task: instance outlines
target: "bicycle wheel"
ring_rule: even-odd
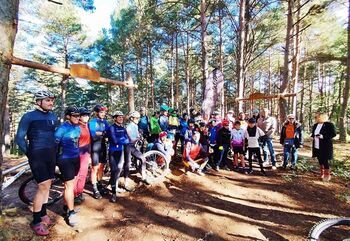
[[[156,182],[163,178],[165,175],[169,173],[169,161],[164,154],[160,152],[155,150],[151,150],[143,154],[146,159],[146,175],[152,179]]]
[[[20,200],[26,204],[31,205],[33,204],[33,200],[35,195],[38,188],[37,182],[35,181],[33,176],[31,176],[22,183],[18,191],[18,193]],[[63,194],[63,188],[64,190],[63,182],[61,179],[59,174],[55,174],[55,179],[52,180],[51,188],[50,189],[48,203],[46,204],[50,205],[56,202],[62,198]]]
[[[308,237],[308,241],[318,241],[322,232],[323,232],[327,229],[333,226],[347,225],[350,226],[350,218],[332,218],[330,219],[326,219],[322,220],[314,225],[310,231]]]

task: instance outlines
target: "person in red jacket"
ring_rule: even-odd
[[[203,169],[206,165],[208,161],[208,153],[204,150],[203,146],[199,143],[200,139],[200,133],[198,130],[194,130],[192,137],[192,139],[187,141],[183,154],[183,161],[186,167],[186,172],[187,172],[189,168],[192,172],[196,172],[200,175],[204,175],[203,170]]]

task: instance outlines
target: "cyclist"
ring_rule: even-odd
[[[189,118],[187,113],[183,113],[182,118],[180,118],[180,137],[181,149],[181,153],[183,153],[185,142],[185,136],[186,132],[188,129],[188,122]]]
[[[198,172],[196,173],[202,176],[204,175],[203,170],[203,169],[206,165],[208,161],[208,152],[204,150],[202,145],[199,143],[200,137],[200,133],[196,128],[193,132],[193,136],[192,136],[191,140],[187,141],[185,147],[185,149],[183,153],[183,162],[185,165],[187,174],[188,168],[190,168],[192,172]]]
[[[298,154],[298,148],[302,146],[303,145],[303,141],[302,128],[300,123],[296,121],[295,122],[295,117],[292,113],[287,116],[287,120],[283,125],[281,131],[280,138],[280,142],[283,146],[283,158],[284,156],[283,166],[284,170],[287,166],[290,153],[291,155],[291,168],[294,169],[297,162]]]
[[[126,146],[125,168],[124,169],[125,183],[124,183],[126,191],[132,191],[133,189],[130,185],[130,181],[128,177],[129,175],[129,169],[131,162],[131,157],[133,156],[138,159],[141,160],[141,169],[142,181],[146,183],[146,184],[150,184],[150,179],[149,181],[146,177],[146,160],[144,156],[142,154],[136,147],[137,142],[141,140],[141,136],[138,130],[138,124],[140,117],[140,113],[136,111],[134,111],[129,114],[129,122],[126,128],[127,135],[129,140],[128,139],[128,143]]]
[[[138,124],[139,129],[141,132],[143,136],[147,141],[148,142],[150,142],[150,122],[148,116],[146,114],[146,109],[145,107],[141,107],[140,112],[140,120]]]
[[[79,172],[75,179],[74,192],[75,199],[74,200],[75,203],[80,203],[84,201],[83,192],[86,181],[86,179],[88,172],[88,166],[91,160],[91,141],[90,130],[88,126],[88,122],[90,117],[91,112],[86,108],[83,107],[79,109],[80,116],[79,121],[79,125],[81,133],[79,140],[79,145],[80,167]]]
[[[33,201],[33,221],[29,224],[36,234],[42,236],[50,234],[46,226],[47,225],[53,224],[47,214],[46,209],[51,183],[51,181],[54,177],[55,170],[56,156],[55,140],[54,137],[55,128],[58,122],[57,117],[52,111],[54,104],[55,97],[50,91],[41,90],[34,94],[34,101],[36,106],[35,110],[28,112],[22,116],[18,126],[18,130],[16,136],[16,141],[21,151],[26,154],[33,176],[38,184],[38,188]]]
[[[249,174],[253,173],[252,165],[252,161],[253,155],[257,155],[256,156],[258,160],[261,171],[262,174],[265,175],[265,172],[263,168],[263,164],[261,156],[259,141],[259,138],[263,137],[265,134],[260,128],[256,126],[256,121],[253,117],[248,120],[248,126],[245,132],[245,138],[247,139],[248,151],[249,159],[248,157],[249,165]]]
[[[168,133],[163,131],[159,134],[159,138],[155,141],[152,147],[152,150],[157,150],[161,152],[166,156],[168,160],[171,160],[171,158],[174,154],[174,149],[173,149],[171,141],[167,139]]]
[[[160,111],[159,124],[162,131],[168,131],[169,126],[168,113],[169,107],[166,105],[164,104],[160,106]]]
[[[79,125],[79,121],[80,113],[78,108],[74,107],[68,107],[65,111],[65,116],[67,121],[62,124],[55,132],[55,140],[58,146],[58,157],[57,164],[63,177],[64,185],[64,200],[65,204],[63,209],[67,211],[66,216],[67,222],[71,227],[77,224],[77,220],[76,213],[74,209],[74,179],[77,175],[79,171],[80,165],[79,152],[79,140],[81,132]]]
[[[106,194],[106,191],[104,190],[101,182],[103,174],[104,166],[107,160],[106,159],[107,150],[106,141],[106,137],[109,127],[108,123],[105,119],[107,107],[98,104],[92,109],[95,113],[96,117],[91,120],[88,125],[90,129],[92,140],[92,155],[91,153],[92,161],[91,178],[91,182],[93,186],[93,194],[94,198],[98,199],[102,198],[101,194]]]
[[[116,111],[113,116],[114,124],[110,126],[109,137],[109,143],[110,141],[109,150],[109,160],[111,172],[111,175],[109,183],[111,184],[112,193],[112,197],[110,198],[110,202],[114,203],[118,200],[116,194],[124,192],[125,190],[118,187],[118,180],[122,171],[123,167],[125,168],[125,153],[124,155],[125,150],[125,146],[128,142],[128,138],[125,127],[123,126],[124,118],[124,114],[120,111]]]

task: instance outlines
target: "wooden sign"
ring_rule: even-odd
[[[72,77],[86,79],[90,80],[94,82],[100,82],[100,75],[98,71],[85,64],[71,64],[70,67],[70,74]]]

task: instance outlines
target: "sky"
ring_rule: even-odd
[[[80,18],[81,18],[81,22],[88,27],[88,30],[87,35],[92,38],[96,38],[97,37],[99,32],[104,28],[108,28],[110,24],[110,17],[111,15],[114,11],[117,6],[119,1],[117,0],[95,0],[94,3],[96,10],[92,13],[87,12],[81,9],[78,10]]]

